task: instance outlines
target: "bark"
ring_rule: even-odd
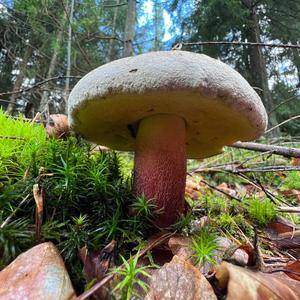
[[[264,104],[266,108],[267,112],[274,110],[275,106],[269,87],[267,69],[262,47],[257,46],[257,47],[254,46],[249,48],[250,62],[250,70],[252,77],[253,81],[253,85],[261,89],[261,96]],[[244,1],[244,4],[248,7],[250,11],[249,18],[249,24],[247,32],[247,38],[249,42],[261,43],[259,21],[257,13],[256,6],[252,5],[252,1]],[[271,114],[269,117],[269,126],[272,127],[277,126],[278,122],[276,118],[276,114]],[[278,127],[276,130],[272,131],[272,134],[277,135],[281,132]]]
[[[61,45],[63,38],[64,27],[67,15],[66,16],[66,12],[64,12],[61,26],[58,32],[57,31],[56,42],[56,46],[53,51],[49,67],[47,74],[46,80],[52,77],[53,77],[60,49],[61,49]],[[39,110],[41,112],[45,112],[49,113],[49,83],[44,84],[44,90],[41,98]]]
[[[135,33],[136,12],[136,0],[128,0],[125,29],[124,36],[124,46],[123,57],[125,57],[132,56],[133,52],[133,41]]]
[[[24,56],[19,66],[19,74],[17,75],[15,83],[14,82],[13,92],[18,91],[21,89],[23,81],[25,76],[27,64],[32,54],[33,50],[33,48],[29,46],[27,46],[25,50]],[[16,103],[19,93],[14,93],[10,96],[9,103],[7,109],[7,113],[13,115],[15,108]]]
[[[118,10],[119,6],[118,7],[120,0],[117,0],[116,3],[116,7],[112,8],[114,9],[113,17],[112,28],[112,36],[115,36],[116,34],[116,26],[118,13],[119,9]],[[113,61],[115,58],[114,43],[114,39],[110,39],[109,45],[108,56],[107,62]]]

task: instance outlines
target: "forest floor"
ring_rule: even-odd
[[[288,158],[268,152],[263,153],[226,147],[223,154],[201,161],[189,160],[186,187],[186,200],[190,209],[171,229],[161,231],[152,225],[153,207],[145,198],[133,199],[130,192],[133,161],[132,155],[100,150],[74,137],[63,139],[48,139],[43,126],[20,119],[13,119],[0,112],[0,271],[0,299],[6,299],[14,286],[22,287],[25,294],[33,300],[35,282],[42,289],[41,274],[32,270],[35,262],[42,271],[43,266],[56,265],[71,279],[72,285],[66,280],[55,287],[63,299],[75,299],[77,294],[79,299],[219,299],[300,299],[300,172],[300,160],[292,157]],[[266,143],[300,148],[298,141],[287,136],[273,141],[262,141]],[[27,270],[26,277],[20,270],[20,265]],[[44,253],[54,253],[55,259]],[[50,276],[63,276],[54,272]],[[28,256],[31,260],[28,267]]]

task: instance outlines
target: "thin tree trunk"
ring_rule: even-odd
[[[109,44],[108,57],[107,62],[113,61],[115,58],[114,43],[114,39],[110,39]],[[112,26],[112,35],[115,36],[116,34],[116,25],[118,13],[118,6],[117,6],[113,8],[114,10]],[[116,5],[119,5],[120,1],[121,0],[117,0],[116,3]]]
[[[33,48],[29,46],[27,46],[25,50],[24,56],[22,61],[19,66],[19,73],[16,78],[16,80],[14,84],[13,91],[15,92],[20,90],[24,79],[26,70],[27,64],[32,54],[33,50]],[[17,93],[15,93],[10,96],[9,103],[7,107],[7,113],[13,115],[15,109],[15,105],[19,94]]]
[[[295,49],[292,49],[292,55],[293,53],[292,60],[296,68],[297,73],[298,77],[298,87],[300,87],[300,59],[299,50]]]
[[[65,108],[67,107],[67,103],[69,94],[70,77],[71,71],[71,60],[72,34],[72,24],[73,20],[74,4],[74,0],[69,0],[71,1],[70,6],[69,18],[68,33],[68,37],[67,56],[67,65],[66,80],[64,96],[65,104]]]
[[[267,111],[268,112],[274,110],[275,106],[269,87],[268,80],[268,76],[267,72],[266,63],[262,49],[262,47],[256,46],[250,48],[250,71],[252,75],[254,85],[262,90],[261,93],[262,99]],[[250,25],[248,29],[247,36],[249,42],[261,43],[259,22],[257,14],[256,7],[252,5],[252,1],[250,1],[250,5],[249,7],[250,11],[249,20]],[[275,127],[278,123],[276,118],[276,114],[271,114],[269,117],[269,123],[270,127]],[[271,132],[275,135],[278,135],[280,132],[279,128]],[[248,3],[249,1],[244,1]]]
[[[67,15],[66,16],[66,12],[64,12],[61,26],[57,34],[56,39],[56,47],[54,48],[49,67],[46,79],[53,77],[60,49],[61,49],[61,45],[63,38],[64,27]],[[49,112],[49,85],[47,82],[44,86],[44,90],[41,98],[39,110],[41,112],[46,112],[47,115]]]
[[[136,0],[128,0],[125,29],[124,38],[124,46],[123,57],[125,57],[132,56],[133,52],[133,42],[135,33],[136,5]]]

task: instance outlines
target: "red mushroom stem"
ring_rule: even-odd
[[[178,219],[179,215],[184,212],[184,197],[186,174],[186,125],[184,119],[175,115],[161,114],[145,118],[140,122],[136,139],[134,176],[133,193],[136,197],[144,195],[146,199],[150,199],[154,201],[159,212],[155,220],[155,224],[161,227],[167,227],[175,223]]]

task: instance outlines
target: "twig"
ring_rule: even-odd
[[[22,89],[15,91],[0,93],[0,96],[6,95],[10,95],[15,94],[27,92],[38,87],[47,83],[50,81],[56,80],[65,79],[68,77],[66,76],[58,76],[50,78],[49,78],[39,82],[34,85],[33,86]],[[80,79],[83,77],[77,76],[69,76],[69,78],[73,78]]]
[[[297,96],[295,95],[290,97],[284,101],[280,103],[271,110],[268,112],[268,116],[274,112],[280,107],[283,105],[287,104],[287,103],[292,101],[293,100],[297,99]]]
[[[240,46],[257,46],[262,47],[281,48],[291,48],[300,49],[300,45],[298,44],[284,44],[280,43],[276,44],[272,43],[263,43],[245,42],[241,42],[233,41],[235,42],[223,41],[201,41],[197,42],[185,42],[177,43],[172,49],[172,50],[176,50],[180,49],[184,46],[203,45],[221,45]]]
[[[109,5],[103,4],[104,9],[105,8],[111,8],[123,6],[128,4],[128,2],[124,2],[122,3],[111,5]]]
[[[277,128],[286,123],[296,119],[300,118],[300,115],[295,115],[297,116],[294,116],[288,119],[273,127],[266,131],[265,133],[268,133],[273,130]]]
[[[2,224],[1,223],[0,229],[6,226],[7,224],[10,220],[20,208],[27,200],[29,198],[30,194],[28,194],[18,205],[13,211],[5,220]]]
[[[225,166],[220,166],[204,168],[199,168],[192,170],[191,174],[197,173],[210,172],[227,172],[235,174],[249,173],[254,172],[258,173],[275,172],[285,172],[296,171],[300,171],[300,166],[286,166],[282,165],[278,166],[265,166],[254,168],[245,168],[237,167],[234,165],[223,165]]]
[[[202,182],[211,188],[227,196],[227,197],[231,197],[229,198],[234,199],[238,201],[240,201],[242,200],[226,192],[221,189],[220,189],[217,187],[212,185],[204,180],[199,181]]]
[[[300,213],[300,207],[278,207],[277,209],[279,212],[292,213]]]
[[[256,143],[248,142],[237,142],[233,144],[228,146],[229,147],[244,149],[253,151],[266,152],[270,152],[270,151],[274,154],[280,155],[289,158],[291,157],[300,158],[300,149],[287,147],[272,145]],[[296,117],[300,117],[300,115],[298,116],[294,116]],[[288,121],[287,119],[285,122]]]

